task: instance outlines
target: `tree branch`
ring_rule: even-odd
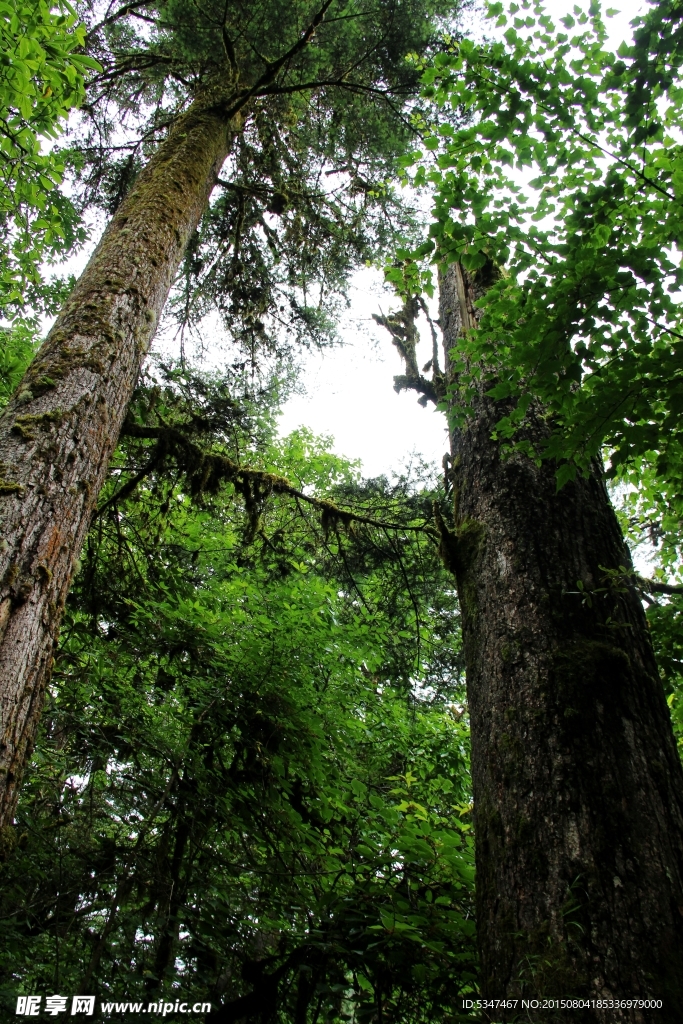
[[[234,78],[237,78],[238,69],[235,51],[233,43],[227,31],[228,0],[225,1],[224,14],[222,26],[222,41],[231,70]]]
[[[335,0],[326,0],[298,41],[279,58],[275,61],[268,63],[264,72],[252,87],[238,94],[226,109],[223,103],[218,105],[228,119],[234,117],[244,106],[251,99],[267,86],[274,81],[279,71],[306,46],[323,20],[327,11]]]
[[[332,501],[308,495],[293,485],[285,478],[268,472],[241,467],[227,456],[205,452],[179,429],[172,427],[143,427],[126,420],[121,435],[157,441],[149,460],[142,469],[102,506],[95,511],[99,516],[104,510],[130,494],[142,479],[160,465],[164,457],[173,457],[188,481],[192,494],[216,493],[223,484],[231,483],[242,497],[250,511],[271,494],[281,494],[305,503],[322,513],[323,526],[348,525],[356,523],[386,530],[423,533],[434,537],[434,531],[427,525],[410,525],[388,522],[342,508]]]
[[[89,31],[86,36],[86,43],[101,29],[111,24],[130,13],[140,8],[151,4],[154,0],[133,0],[133,2],[127,4],[111,15],[106,17]]]
[[[418,401],[425,408],[427,404],[430,400],[437,406],[445,392],[441,392],[434,386],[433,382],[421,375],[414,376],[402,375],[398,375],[393,377],[394,383],[394,389],[398,394],[402,391],[411,390],[415,391],[422,396]]]
[[[637,577],[637,582],[646,592],[653,593],[657,593],[667,595],[672,595],[683,594],[683,585],[674,585],[662,583],[654,580],[642,577]]]
[[[405,364],[407,374],[394,376],[394,389],[398,394],[403,390],[414,390],[420,394],[419,404],[426,406],[428,401],[438,404],[445,395],[445,381],[434,358],[426,365],[425,369],[432,368],[432,379],[425,378],[418,368],[416,351],[419,335],[416,325],[416,317],[424,304],[420,298],[412,297],[405,300],[402,310],[388,316],[373,314],[373,319],[390,333],[393,342]],[[433,325],[430,319],[433,334]]]

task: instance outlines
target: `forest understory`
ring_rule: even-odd
[[[471,4],[462,0],[137,0],[127,3],[8,0],[0,4],[0,950],[1,1019],[191,1020],[228,1024],[683,1024],[683,430],[683,262],[683,2],[649,0],[617,46],[598,2],[559,14],[537,2]],[[403,364],[392,385],[443,415],[450,445],[439,467],[412,455],[409,469],[372,478],[305,426],[281,437],[277,417],[305,374],[306,354],[337,345],[357,271],[383,273],[388,311],[377,309],[375,327]],[[78,281],[64,272],[65,261],[91,252]]]

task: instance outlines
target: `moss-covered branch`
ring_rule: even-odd
[[[192,497],[216,494],[224,486],[230,484],[243,499],[250,518],[253,535],[258,531],[259,511],[263,501],[273,494],[284,495],[305,503],[320,512],[323,528],[328,529],[335,526],[349,527],[353,524],[365,525],[393,531],[424,533],[438,540],[436,531],[428,525],[407,525],[360,514],[341,507],[331,500],[310,495],[295,486],[285,477],[265,471],[241,466],[226,455],[205,451],[177,427],[138,425],[129,420],[124,425],[122,434],[142,439],[156,440],[149,459],[141,469],[98,509],[97,514],[129,497],[144,478],[160,467],[168,459],[173,459],[186,480]]]

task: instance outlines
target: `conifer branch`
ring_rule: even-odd
[[[111,24],[142,7],[151,5],[152,0],[133,0],[133,2],[126,4],[121,8],[98,23],[88,32],[85,38],[87,44],[95,34],[103,28]]]
[[[333,501],[306,494],[284,477],[266,471],[242,467],[225,455],[208,453],[192,441],[178,428],[162,426],[156,427],[144,427],[129,421],[124,424],[122,435],[144,439],[156,440],[151,456],[143,468],[96,510],[96,516],[129,496],[140,482],[163,463],[165,458],[173,458],[189,484],[190,494],[197,497],[203,494],[216,494],[224,484],[231,484],[244,500],[254,532],[258,531],[258,511],[264,500],[272,494],[281,494],[307,504],[322,514],[322,524],[324,529],[341,525],[347,527],[354,523],[387,530],[426,534],[435,538],[435,531],[428,524],[416,525],[389,522],[342,508]]]
[[[266,69],[253,86],[237,94],[228,107],[224,110],[224,104],[219,105],[228,120],[235,116],[246,104],[250,99],[259,94],[262,89],[274,81],[279,71],[295,56],[306,47],[324,18],[327,11],[335,0],[325,0],[323,5],[298,40],[282,55],[277,60],[267,63]]]
[[[426,306],[420,297],[412,297],[405,300],[402,310],[387,316],[373,314],[373,319],[390,333],[393,342],[405,364],[406,374],[394,376],[394,388],[397,393],[403,390],[413,390],[420,394],[419,404],[426,406],[430,400],[437,406],[445,394],[445,380],[439,369],[438,362],[438,352],[434,343],[432,358],[425,366],[425,371],[431,368],[432,372],[431,380],[425,377],[418,368],[416,349],[419,337],[415,321],[420,309],[426,313]],[[433,343],[435,338],[433,323],[430,319]]]
[[[236,55],[233,43],[227,29],[228,7],[228,0],[225,1],[224,14],[222,28],[222,41],[223,45],[233,77],[237,78],[238,68]]]

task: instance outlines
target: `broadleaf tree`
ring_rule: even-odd
[[[17,386],[36,347],[39,314],[52,312],[55,302],[63,298],[64,285],[45,281],[45,264],[61,259],[86,237],[74,205],[60,188],[70,156],[53,148],[71,111],[85,96],[84,73],[100,69],[98,63],[78,51],[85,41],[85,30],[68,4],[50,6],[44,3],[19,4],[7,2],[0,13],[0,51],[2,61],[0,79],[0,221],[4,232],[0,249],[0,312],[2,334],[0,340],[0,393],[3,406]]]
[[[406,178],[436,191],[430,238],[418,248],[403,250],[387,274],[406,294],[404,311],[386,320],[411,371],[396,382],[440,403],[450,416],[453,520],[442,524],[442,549],[456,576],[461,605],[472,736],[472,768],[477,867],[477,918],[484,997],[512,1002],[490,1007],[489,1020],[514,1020],[518,998],[567,995],[577,1003],[540,1010],[537,1020],[681,1020],[683,937],[683,774],[641,597],[678,588],[638,578],[607,494],[602,453],[612,475],[645,490],[631,500],[636,509],[669,510],[670,568],[675,566],[680,448],[677,431],[680,343],[680,45],[683,8],[665,1],[636,24],[633,42],[611,53],[597,3],[569,14],[558,27],[540,4],[489,4],[503,39],[479,44],[463,39],[423,66],[424,96],[435,104],[423,122],[425,146],[404,159]],[[433,361],[431,380],[417,373],[412,330],[420,292],[433,286],[429,259],[438,264],[445,368]],[[676,622],[662,609],[656,614],[666,685],[677,668]],[[468,118],[460,128],[438,113],[453,109]],[[632,997],[641,1003],[619,1006],[608,1001]]]
[[[125,1020],[124,1000],[155,1007],[179,999],[212,1004],[211,1021],[394,1020],[404,1022],[451,1021],[456,998],[475,992],[476,972],[472,891],[473,870],[466,716],[463,705],[457,603],[451,581],[427,534],[410,529],[431,519],[431,503],[444,497],[427,484],[360,480],[357,470],[304,430],[274,444],[262,397],[242,402],[249,375],[222,382],[170,367],[164,380],[137,389],[129,428],[119,446],[70,596],[40,736],[17,813],[13,848],[4,867],[0,912],[5,940],[0,965],[1,995],[12,1014],[18,994],[77,990],[96,993],[108,1020]],[[249,500],[233,485],[192,490],[172,451],[150,468],[155,425],[197,426],[200,415],[214,429],[213,454],[233,459],[246,449],[254,467],[304,487],[308,495],[395,525],[394,531],[327,518],[293,498],[262,497],[256,531]],[[195,429],[194,438],[208,450],[207,435]]]
[[[65,154],[44,147],[57,141],[71,109],[80,104],[85,95],[84,74],[101,69],[96,61],[80,51],[85,41],[85,29],[68,3],[49,4],[35,0],[26,4],[8,0],[0,12],[0,216],[4,235],[0,249],[0,313],[4,319],[14,320],[29,304],[34,316],[42,285],[41,263],[60,256],[84,236],[74,207],[59,189],[66,169]]]

